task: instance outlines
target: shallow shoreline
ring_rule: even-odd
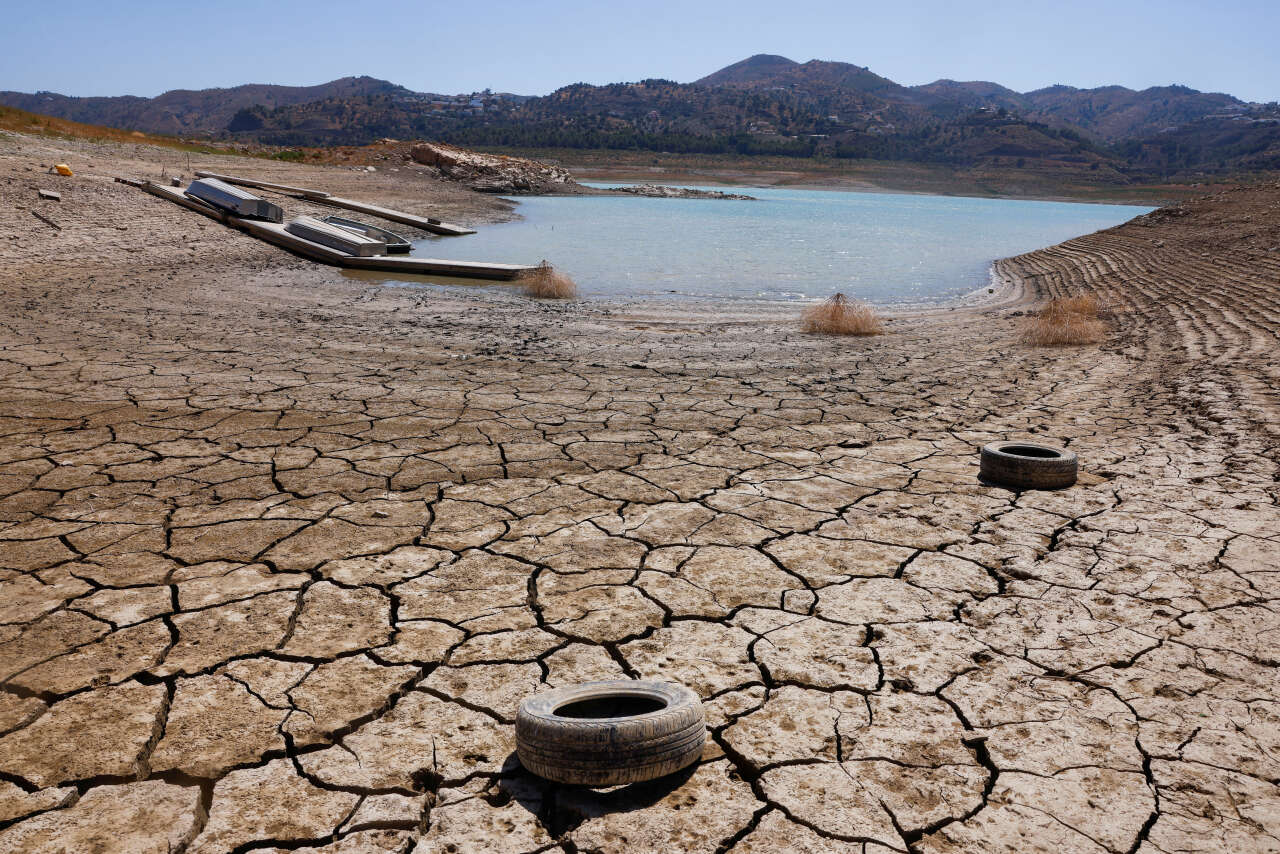
[[[100,176],[59,183],[63,201],[36,208],[61,226],[56,232],[30,215],[51,156],[92,158],[98,170],[161,171],[146,149],[0,140],[0,235],[41,234],[0,245],[0,612],[0,850],[222,851],[308,848],[318,854],[458,850],[663,854],[674,851],[997,854],[1015,851],[1262,850],[1280,835],[1277,688],[1280,370],[1274,358],[1280,303],[1280,187],[1229,193],[997,263],[995,291],[971,306],[893,314],[888,335],[840,339],[800,333],[795,312],[768,316],[737,306],[534,302],[510,288],[449,292],[378,286],[295,257]],[[632,677],[678,680],[703,698],[710,737],[700,763],[675,778],[604,792],[541,782],[513,758],[515,706],[525,694],[572,682]],[[344,192],[475,224],[511,208],[437,184],[266,163],[263,178],[330,180]],[[1080,481],[1064,491],[1020,493],[978,481],[977,449],[1004,438],[1065,445],[1081,457]],[[1104,345],[1043,350],[1020,345],[1016,306],[1089,289],[1111,305]]]
[[[600,170],[582,169],[574,174],[579,182],[627,184],[659,183],[669,185],[673,184],[711,190],[725,190],[790,189],[812,191],[865,193],[890,195],[935,196],[1012,201],[1035,201],[1109,205],[1143,205],[1162,206],[1170,199],[1154,195],[1134,198],[1083,198],[1078,195],[1056,193],[1008,194],[936,190],[932,189],[905,189],[859,181],[835,182],[806,179],[781,183],[753,183],[748,179],[753,173],[741,172],[741,182],[729,175],[720,180],[700,174],[665,173],[647,177],[640,173],[624,173],[620,176]]]

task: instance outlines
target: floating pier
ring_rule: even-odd
[[[458,236],[474,234],[475,230],[444,222],[438,219],[419,216],[358,201],[333,196],[325,192],[260,181],[201,170],[196,170],[196,176],[202,178],[213,178],[227,183],[296,195],[313,202],[363,213],[384,219],[412,226],[431,233],[449,236]]]
[[[342,267],[413,274],[440,275],[452,277],[510,281],[535,268],[531,266],[423,258],[379,256],[362,257],[337,250],[290,233],[283,224],[237,217],[199,200],[187,196],[182,189],[159,185],[152,182],[116,178],[119,182],[135,186],[157,197],[168,200],[229,226],[314,260]]]

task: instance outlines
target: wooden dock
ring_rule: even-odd
[[[412,226],[431,233],[449,236],[459,236],[477,233],[473,230],[432,218],[419,216],[358,201],[333,196],[325,192],[260,181],[201,170],[196,170],[195,175],[202,178],[214,178],[231,184],[269,190],[299,196],[307,200],[322,204],[363,213],[384,219]]]
[[[359,257],[298,237],[288,232],[284,224],[242,218],[231,215],[212,206],[186,196],[181,188],[164,186],[147,181],[116,179],[163,199],[169,200],[224,224],[314,260],[342,267],[401,273],[509,281],[534,268],[530,266],[427,258],[379,256]]]

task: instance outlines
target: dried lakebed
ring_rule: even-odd
[[[539,305],[495,291],[453,295],[363,286],[107,185],[65,193],[54,257],[38,261],[0,243],[6,315],[0,323],[0,679],[0,850],[183,852],[967,852],[1275,851],[1280,844],[1280,722],[1277,715],[1276,254],[1277,189],[1230,195],[1005,262],[1003,275],[1040,294],[1094,287],[1119,307],[1104,347],[1035,351],[1016,344],[1019,305],[895,317],[886,336],[847,342],[799,334],[794,317],[704,307]],[[674,778],[603,792],[545,784],[512,759],[518,699],[548,686],[628,676],[678,679],[704,698],[712,735],[701,763]],[[1082,459],[1081,482],[1060,492],[1011,492],[977,482],[978,447],[996,439],[1066,442]],[[99,258],[108,213],[141,212],[176,239]]]

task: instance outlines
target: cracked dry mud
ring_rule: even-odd
[[[1003,263],[1012,298],[989,307],[895,317],[885,337],[843,341],[798,334],[793,316],[699,305],[532,304],[501,288],[449,291],[381,287],[291,258],[123,187],[87,181],[64,193],[64,228],[42,260],[3,245],[6,313],[0,333],[0,850],[171,852],[895,852],[1272,852],[1280,850],[1276,427],[1280,188],[1233,193]],[[704,698],[712,734],[701,763],[672,778],[603,792],[551,785],[525,773],[513,756],[515,707],[525,694],[554,685],[619,676],[677,679]],[[1023,286],[1038,294],[1097,289],[1116,310],[1105,346],[1034,351],[1016,343]],[[977,448],[1011,437],[1066,443],[1084,462],[1080,483],[1065,491],[1017,493],[977,482]],[[89,239],[108,214],[145,216],[166,239],[97,256]],[[202,244],[182,254],[176,235],[200,232]]]

